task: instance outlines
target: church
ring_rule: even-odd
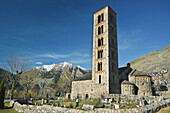
[[[107,97],[107,95],[114,94],[121,94],[119,93],[126,94],[137,94],[138,89],[135,87],[134,82],[130,84],[134,87],[130,89],[127,88],[128,75],[132,72],[132,70],[129,63],[126,67],[118,69],[118,54],[117,33],[117,20],[116,16],[117,14],[108,6],[107,6],[95,13],[94,13],[93,34],[93,52],[92,73],[92,80],[72,81],[71,96],[72,99],[77,98],[94,98]],[[121,90],[122,87],[122,92]]]

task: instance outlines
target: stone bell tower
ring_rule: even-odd
[[[102,84],[106,86],[106,90],[105,88],[107,94],[112,93],[120,93],[120,87],[118,71],[118,56],[117,37],[117,32],[116,13],[108,6],[106,6],[106,7],[102,9],[94,14],[93,36],[93,55],[92,74],[92,79],[93,83],[98,84]]]

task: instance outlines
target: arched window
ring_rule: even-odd
[[[98,60],[100,57],[100,51],[98,51]]]
[[[103,38],[99,39],[98,40],[98,47],[103,45]]]
[[[99,85],[101,82],[101,75],[99,75]]]
[[[100,20],[101,16],[99,14],[98,19],[98,23],[100,23]]]
[[[98,71],[100,71],[100,63],[98,63]]]
[[[98,35],[102,34],[101,33],[101,29],[102,28],[98,27]]]
[[[99,50],[98,53],[98,59],[101,58],[103,58],[103,50]]]
[[[101,54],[100,58],[103,58],[103,50],[101,50]]]
[[[102,40],[98,39],[98,47],[101,46],[101,41]]]
[[[98,64],[98,71],[102,71],[102,62],[101,62],[99,63]]]
[[[104,21],[104,14],[102,14],[98,16],[98,24],[103,21]]]
[[[104,14],[102,14],[101,17],[101,21],[104,21]]]
[[[103,33],[103,24],[101,27],[101,33]]]
[[[103,38],[101,38],[101,45],[103,45]]]

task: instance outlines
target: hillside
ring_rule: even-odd
[[[137,69],[139,71],[146,72],[144,73],[159,72],[161,69],[166,68],[170,68],[170,45],[166,46],[163,50],[158,50],[150,52],[152,53],[147,54],[144,56],[138,57],[140,58],[133,60],[131,63],[130,61],[131,66],[133,69]]]
[[[0,83],[4,77],[5,79],[5,75],[7,75],[11,73],[5,70],[0,68]],[[5,85],[7,89],[11,87],[8,83],[9,82],[5,82]]]

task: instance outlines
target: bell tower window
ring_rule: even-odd
[[[104,14],[100,14],[102,15],[99,15],[97,19],[98,19],[98,24],[103,21],[104,21]]]
[[[103,33],[103,24],[101,27],[101,33]]]
[[[99,75],[99,85],[101,82],[101,75]]]
[[[103,58],[103,50],[99,50],[98,53],[98,59]]]
[[[101,33],[101,29],[102,28],[98,27],[98,35],[102,34]]]
[[[99,14],[98,19],[98,23],[100,23],[100,20],[101,16]]]
[[[98,35],[102,34],[104,32],[103,28],[104,29],[102,24],[101,28],[99,25],[98,30]]]
[[[101,62],[99,63],[98,64],[98,71],[102,71],[102,62]]]
[[[98,41],[98,47],[101,46],[101,42],[99,38]]]
[[[103,45],[103,38],[101,38],[101,45]]]
[[[104,21],[104,14],[102,14],[101,17],[101,21]]]

